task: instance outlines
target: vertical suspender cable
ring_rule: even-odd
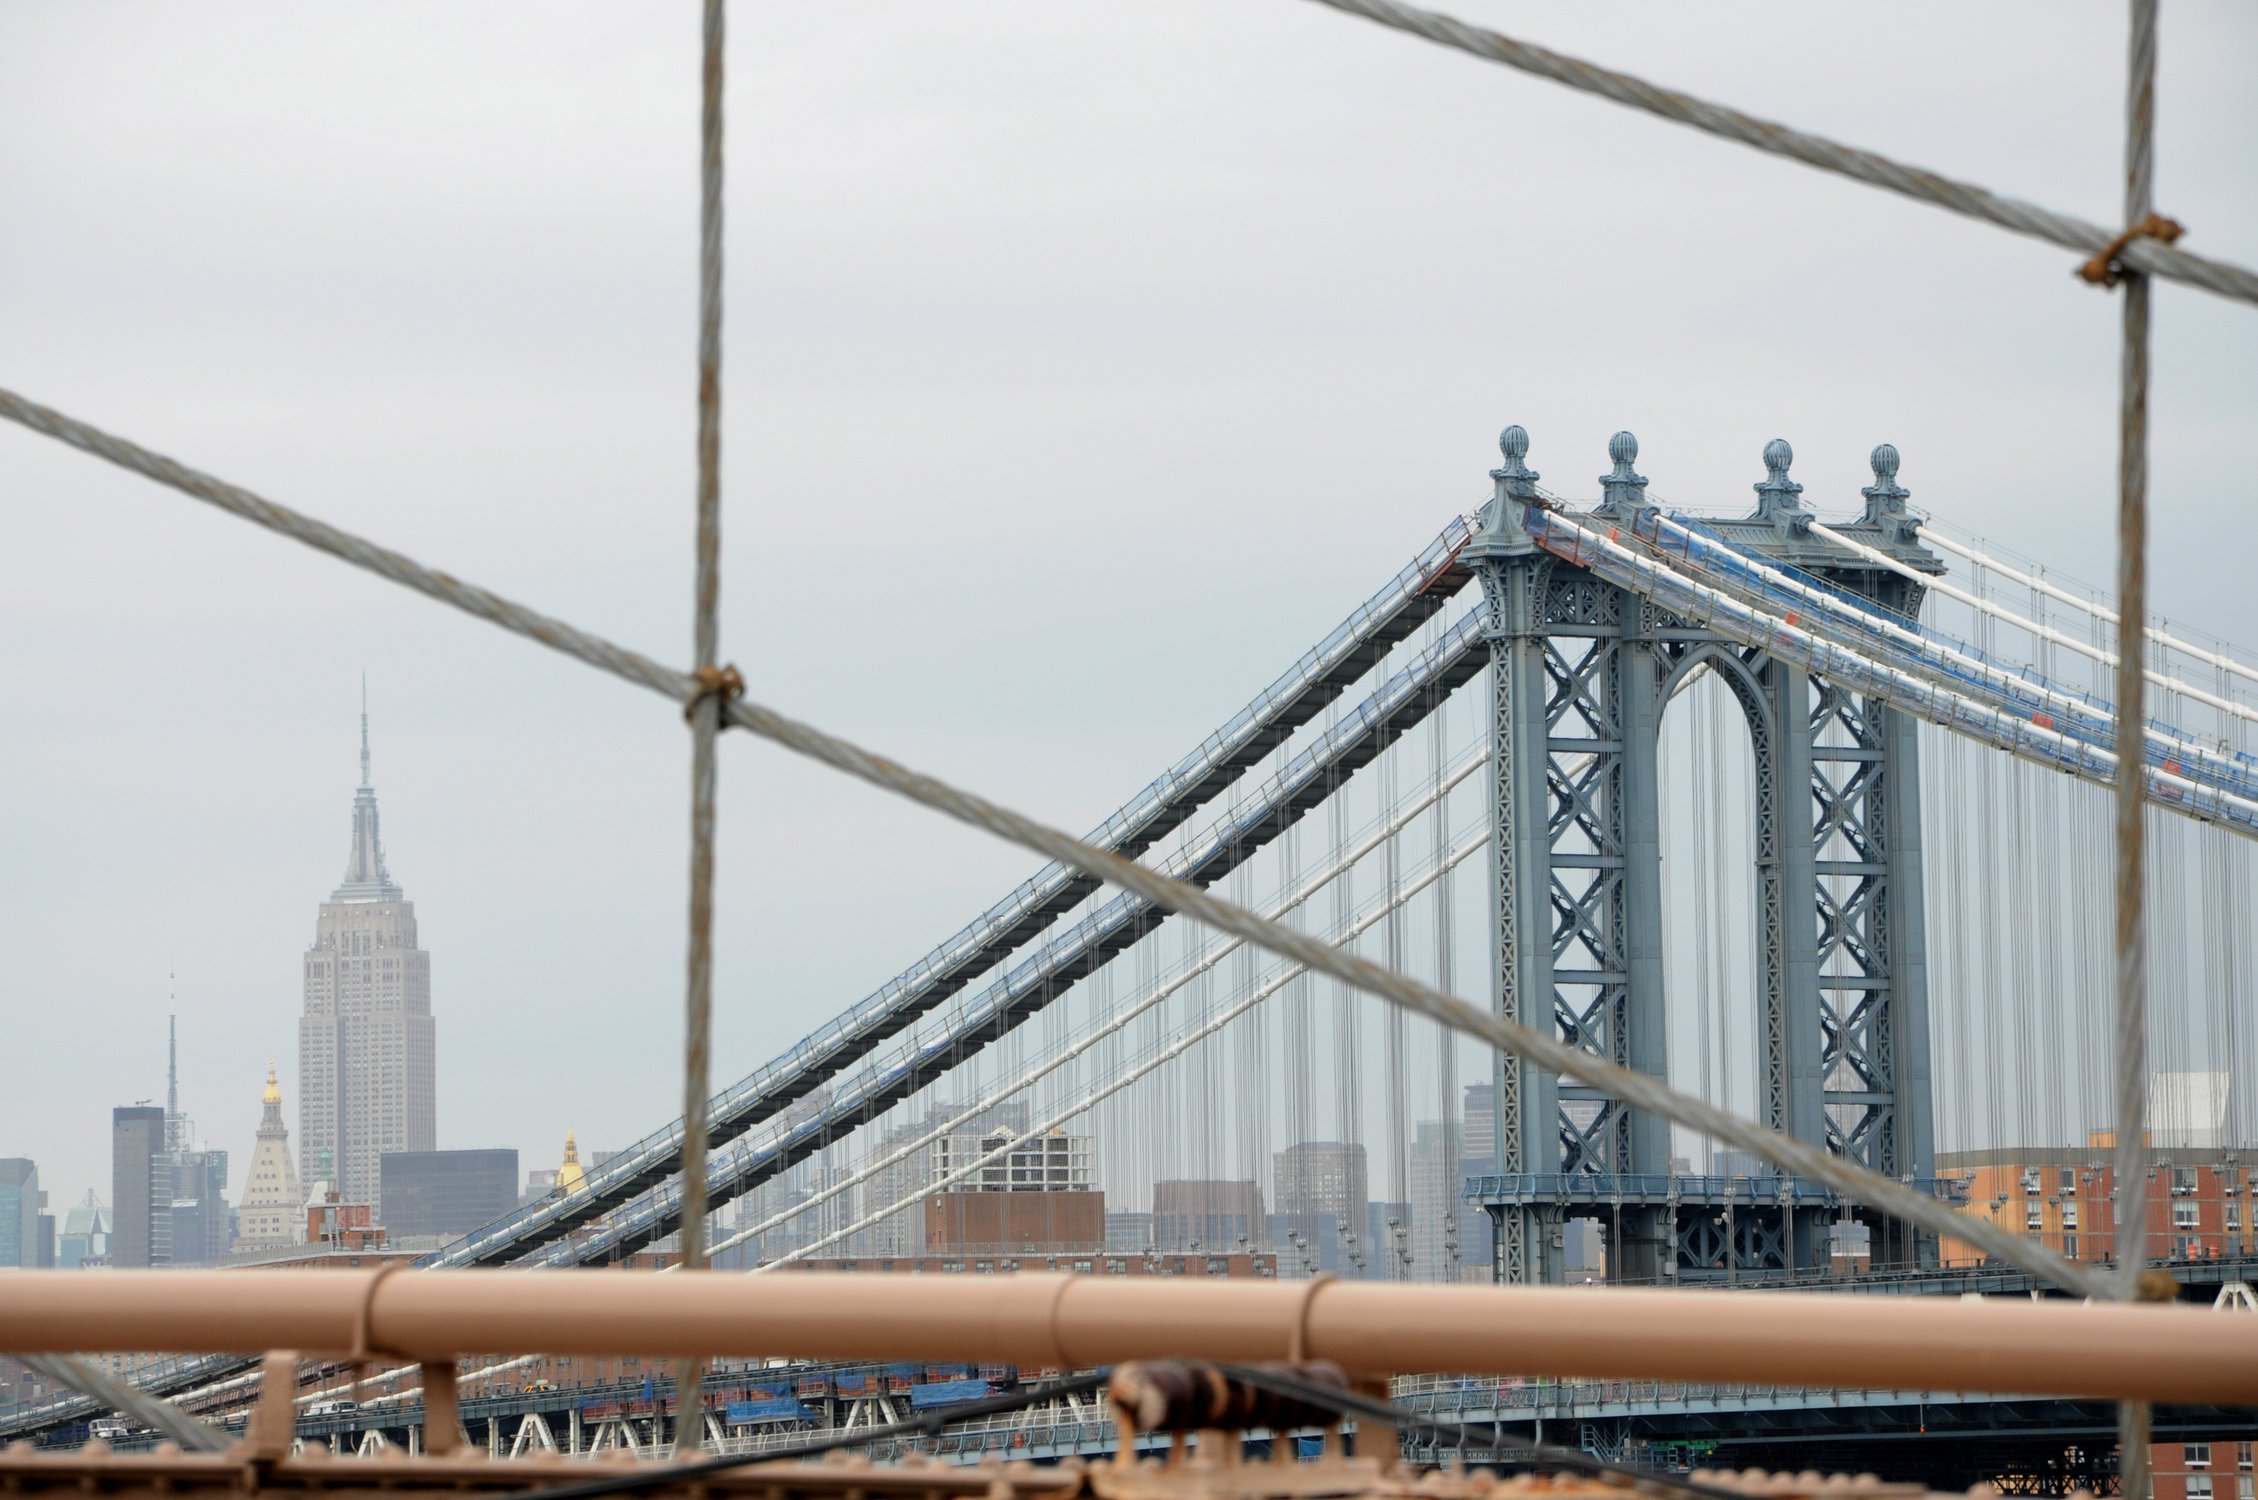
[[[1457,1282],[1463,1241],[1463,1120],[1457,1061],[1458,1038],[1447,1028],[1436,1028],[1440,1132],[1437,1151],[1441,1164],[1440,1240],[1428,1279]],[[1447,705],[1439,705],[1431,717],[1431,772],[1436,792],[1431,829],[1432,857],[1438,869],[1446,864],[1450,824],[1448,798],[1443,793],[1448,772]],[[1447,874],[1435,885],[1434,905],[1435,983],[1443,993],[1455,993],[1453,889]]]
[[[1408,1016],[1401,1009],[1391,1009],[1383,1020],[1383,1122],[1390,1180],[1389,1202],[1402,1205],[1382,1216],[1386,1242],[1372,1245],[1370,1253],[1383,1258],[1384,1280],[1406,1280],[1404,1250],[1408,1244],[1410,1188],[1405,1073]],[[1400,850],[1396,836],[1389,835],[1382,850],[1384,898],[1388,913],[1383,925],[1383,963],[1398,973],[1405,968],[1402,938],[1402,912],[1397,903],[1401,885]],[[1401,757],[1392,751],[1384,753],[1379,763],[1381,819],[1392,820],[1399,805],[1397,773]]]
[[[711,688],[718,682],[719,412],[722,254],[722,106],[724,15],[722,0],[705,0],[703,23],[699,320],[697,363],[696,590],[695,654],[698,672]],[[716,776],[715,747],[722,701],[718,692],[710,690],[693,702],[690,715],[693,746],[689,934],[687,971],[680,1265],[692,1273],[704,1268],[710,1043],[712,890]],[[678,1380],[677,1452],[696,1449],[702,1435],[699,1367],[685,1359]]]
[[[2145,1116],[2147,1015],[2143,847],[2145,766],[2139,755],[2119,755],[2115,781],[2118,863],[2116,887],[2116,1140],[2115,1144],[2117,1293],[2124,1300],[2136,1296],[2142,1271],[2146,1202],[2141,1135]],[[2150,288],[2148,275],[2129,268],[2123,275],[2118,543],[2117,746],[2137,745],[2143,723],[2147,505],[2146,438]],[[2140,224],[2153,212],[2153,131],[2157,0],[2130,0],[2124,224]],[[2126,1500],[2150,1500],[2150,1409],[2146,1402],[2125,1402],[2119,1407],[2121,1492]]]

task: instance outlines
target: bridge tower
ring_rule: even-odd
[[[1493,997],[1500,1012],[1651,1077],[1667,1076],[1658,763],[1662,715],[1673,694],[1706,665],[1740,703],[1754,748],[1758,963],[1747,993],[1758,1014],[1760,1098],[1764,1122],[1899,1180],[1934,1183],[1916,724],[1901,713],[1659,607],[1542,548],[1525,521],[1531,507],[1553,507],[1526,463],[1528,433],[1508,426],[1480,530],[1460,555],[1483,585],[1494,688],[1492,738]],[[1828,1266],[1828,1227],[1843,1207],[1818,1184],[1772,1176],[1725,1178],[1672,1173],[1670,1125],[1507,1056],[1496,1075],[1497,1172],[1469,1189],[1496,1223],[1497,1279],[1512,1283],[1561,1281],[1564,1222],[1589,1216],[1608,1224],[1619,1279],[1706,1282],[1811,1274]],[[1703,523],[1731,544],[1909,616],[1919,612],[1922,587],[1810,534],[1787,442],[1770,442],[1753,516]],[[1919,543],[1892,447],[1875,448],[1863,520],[1841,529],[1927,573],[1943,568]],[[1657,535],[1634,436],[1616,433],[1594,520],[1638,547]],[[1869,1219],[1875,1266],[1933,1263],[1935,1241],[1893,1221]]]

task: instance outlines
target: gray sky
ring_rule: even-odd
[[[760,698],[1081,829],[1229,714],[1485,488],[1499,425],[1526,423],[1549,488],[1592,495],[1610,430],[1632,427],[1658,496],[1691,507],[1746,509],[1766,438],[1789,437],[1810,504],[1851,508],[1874,442],[1897,442],[1916,503],[2093,580],[2109,577],[2117,310],[2070,275],[2074,257],[1673,128],[1295,1],[736,5],[732,8],[724,645]],[[689,656],[697,23],[692,5],[47,6],[0,2],[0,383],[674,662]],[[108,1109],[163,1092],[166,966],[178,963],[185,1103],[211,1141],[247,1154],[270,1058],[292,1100],[300,953],[347,853],[359,674],[368,672],[388,852],[433,956],[443,1146],[508,1145],[552,1165],[568,1125],[594,1148],[627,1142],[677,1111],[687,742],[661,702],[11,427],[0,459],[0,1154],[31,1154],[59,1204],[108,1186]],[[2106,223],[2117,216],[2122,5],[1575,7],[1467,2],[1460,12],[1555,46]],[[731,1080],[888,977],[1027,871],[1024,857],[744,741],[724,751],[715,1079]],[[2258,638],[2249,574],[2258,312],[2166,286],[2157,296],[2155,571],[2172,615],[2234,639]],[[2258,10],[2177,0],[2163,22],[2158,200],[2207,255],[2258,262]]]

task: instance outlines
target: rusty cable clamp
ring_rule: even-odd
[[[2135,239],[2152,238],[2166,245],[2174,244],[2185,232],[2185,226],[2178,221],[2152,212],[2139,222],[2126,228],[2099,252],[2078,267],[2076,274],[2088,283],[2107,288],[2118,286],[2126,273],[2120,256]]]
[[[700,705],[709,698],[717,698],[725,702],[741,698],[747,688],[740,670],[733,664],[697,667],[691,675],[696,679],[697,686],[684,703],[684,720],[692,719]]]

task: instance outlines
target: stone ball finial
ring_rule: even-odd
[[[1607,450],[1612,463],[1611,473],[1600,476],[1603,498],[1598,511],[1620,518],[1635,518],[1635,514],[1652,508],[1645,495],[1647,479],[1636,472],[1633,463],[1640,449],[1635,435],[1628,431],[1618,431],[1609,438]]]
[[[1873,449],[1869,459],[1876,481],[1861,491],[1866,501],[1865,523],[1884,526],[1895,542],[1912,543],[1919,521],[1911,516],[1905,505],[1910,492],[1896,481],[1901,459],[1898,451],[1893,444],[1883,443]]]
[[[1785,439],[1775,438],[1765,445],[1762,454],[1768,476],[1754,487],[1759,499],[1757,518],[1785,522],[1792,527],[1808,523],[1808,514],[1802,511],[1798,498],[1804,487],[1788,477],[1788,471],[1793,461],[1793,449]]]
[[[1510,464],[1517,464],[1526,457],[1529,447],[1529,435],[1523,426],[1516,424],[1505,427],[1500,436],[1499,445],[1502,453]]]

